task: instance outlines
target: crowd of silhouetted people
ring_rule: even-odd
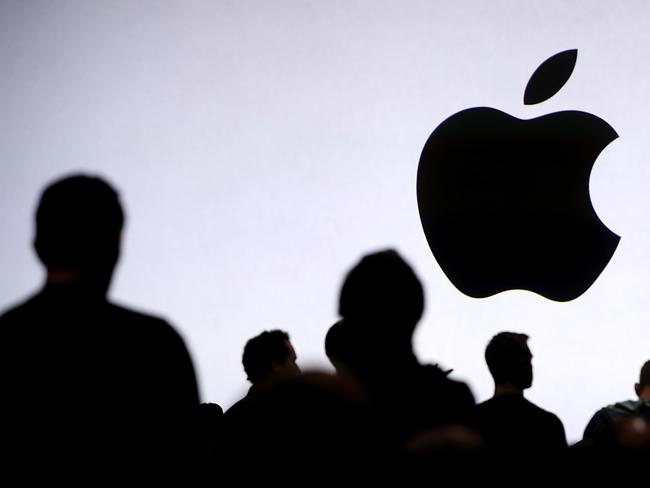
[[[637,398],[612,404],[593,414],[579,443],[568,447],[561,419],[527,400],[524,393],[533,383],[532,356],[525,333],[501,332],[488,341],[484,357],[495,384],[494,397],[478,405],[469,387],[436,365],[421,364],[413,352],[412,338],[425,306],[422,286],[411,267],[392,249],[364,256],[347,274],[340,290],[339,319],[323,337],[325,351],[337,373],[301,372],[289,333],[281,330],[265,330],[244,345],[242,363],[251,386],[246,396],[225,412],[216,403],[200,403],[192,361],[181,338],[167,322],[108,302],[107,292],[119,254],[124,215],[117,193],[108,183],[96,177],[77,175],[57,180],[44,191],[37,209],[34,247],[47,272],[46,284],[37,294],[0,316],[3,393],[3,462],[24,476],[50,476],[54,473],[91,473],[102,478],[133,469],[152,476],[194,476],[216,480],[228,472],[242,481],[257,479],[292,481],[292,473],[298,466],[309,470],[313,479],[374,480],[453,474],[458,479],[470,479],[491,472],[497,476],[533,460],[545,470],[584,458],[605,462],[621,455],[650,460],[650,360],[643,364],[635,387]]]

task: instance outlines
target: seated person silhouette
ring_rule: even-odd
[[[249,340],[244,347],[242,362],[247,378],[251,385],[246,396],[225,412],[228,417],[236,414],[238,410],[245,409],[250,400],[260,392],[279,382],[292,377],[300,373],[300,369],[296,362],[297,357],[287,332],[280,330],[265,331]]]
[[[623,435],[627,428],[626,424],[634,425],[628,421],[639,420],[647,426],[650,425],[650,360],[645,362],[641,369],[639,382],[633,385],[638,399],[619,402],[602,408],[593,415],[585,429],[583,439],[584,445],[593,445],[599,447],[621,447],[625,444],[624,440],[630,436]]]
[[[186,452],[198,399],[193,365],[183,341],[166,321],[124,308],[107,300],[107,292],[119,254],[124,215],[116,192],[108,183],[96,177],[77,175],[56,181],[43,192],[36,214],[35,250],[47,271],[44,286],[37,294],[0,316],[0,358],[4,387],[3,414],[5,447],[10,447],[18,461],[32,462],[40,467],[47,461],[76,472],[100,464],[113,470],[135,463],[152,462],[171,469],[180,454]]]
[[[476,406],[473,426],[484,438],[487,447],[491,449],[527,452],[537,449],[559,449],[567,446],[563,424],[557,416],[540,408],[524,398],[524,390],[530,388],[533,380],[532,355],[527,343],[528,335],[510,332],[501,332],[492,338],[485,351],[485,359],[495,384],[495,392],[492,398]]]
[[[386,434],[399,446],[420,431],[466,421],[474,405],[473,395],[466,384],[449,379],[446,373],[435,365],[421,365],[412,349],[413,334],[424,308],[424,294],[420,282],[408,264],[392,249],[365,256],[347,275],[340,292],[339,311],[344,320],[334,325],[328,336],[329,354],[338,370],[341,366],[363,384],[376,417],[381,419]]]

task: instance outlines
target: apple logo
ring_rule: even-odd
[[[552,300],[564,302],[577,298],[593,284],[610,260],[620,239],[600,221],[592,205],[589,192],[589,180],[592,167],[602,150],[619,136],[610,125],[595,115],[579,111],[562,111],[527,120],[519,119],[493,108],[479,107],[461,111],[444,120],[428,138],[420,158],[417,179],[417,199],[424,232],[432,253],[446,275],[459,291],[471,297],[484,298],[511,289],[529,290]],[[530,79],[525,91],[524,103],[528,105],[541,102],[553,96],[568,81],[576,62],[577,50],[569,50],[554,55],[539,66]]]

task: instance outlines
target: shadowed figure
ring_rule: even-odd
[[[0,361],[3,380],[3,443],[19,463],[32,463],[36,466],[53,465],[67,473],[102,467],[114,472],[143,463],[170,470],[184,462],[182,455],[189,452],[190,430],[198,403],[197,387],[192,362],[183,341],[171,326],[163,320],[136,312],[109,302],[106,295],[119,254],[124,217],[117,193],[102,179],[79,175],[58,180],[44,191],[36,213],[35,249],[47,272],[46,283],[38,293],[0,317]]]
[[[267,484],[276,481],[286,482],[287,471],[276,468],[290,462],[295,469],[315,469],[320,481],[330,473],[351,475],[360,474],[370,451],[369,446],[376,447],[367,409],[367,400],[355,383],[342,378],[318,372],[302,373],[296,364],[296,355],[287,333],[279,330],[264,332],[248,341],[244,349],[243,362],[247,376],[252,385],[247,395],[228,410],[225,415],[227,468],[236,476],[245,468],[247,480],[260,480]]]
[[[325,342],[325,351],[328,358],[339,376],[356,379],[361,372],[355,370],[361,367],[355,360],[360,348],[355,342],[356,338],[351,327],[345,325],[345,320],[341,319],[330,327],[326,335]]]
[[[639,382],[634,385],[635,392],[638,398],[634,400],[622,401],[602,408],[593,415],[585,429],[583,439],[583,444],[588,446],[603,447],[627,447],[636,448],[640,447],[650,449],[650,360],[644,363],[640,372]]]
[[[236,468],[238,473],[241,466],[248,469],[248,478],[261,476],[265,483],[276,481],[286,481],[287,472],[277,467],[290,464],[293,468],[302,470],[313,469],[320,481],[329,474],[358,474],[365,461],[373,457],[369,453],[377,444],[372,442],[375,431],[371,429],[365,398],[354,385],[341,378],[318,372],[308,372],[286,377],[247,397],[244,407],[229,410],[226,415],[228,465]]]
[[[279,381],[293,377],[301,372],[296,362],[297,356],[287,333],[281,330],[263,331],[257,336],[250,339],[245,345],[242,360],[247,379],[251,382],[251,386],[246,396],[230,408],[225,414],[229,417],[236,416],[239,410],[245,410],[252,399],[261,391],[267,389]]]
[[[390,250],[367,255],[347,274],[340,293],[339,311],[344,320],[332,326],[327,338],[328,355],[337,369],[353,376],[364,385],[377,418],[381,419],[383,432],[399,446],[414,434],[426,429],[464,422],[474,405],[472,393],[465,384],[449,379],[446,373],[437,366],[420,364],[412,350],[412,339],[415,328],[423,312],[424,298],[422,286],[411,268],[395,251]]]
[[[533,380],[532,355],[527,345],[528,335],[509,332],[502,332],[493,337],[486,348],[485,356],[488,367],[495,383],[495,393],[492,398],[478,405],[475,410],[473,425],[484,437],[487,447],[494,450],[506,450],[510,452],[529,453],[536,450],[557,450],[567,446],[564,428],[559,418],[555,415],[540,408],[524,398],[524,390],[530,388]]]
[[[277,384],[297,376],[301,373],[296,361],[297,357],[287,332],[278,329],[263,332],[247,341],[242,356],[242,362],[247,378],[251,385],[246,395],[227,410],[224,417],[225,438],[228,449],[241,452],[252,448],[252,444],[260,443],[260,425],[255,422],[260,418],[264,395]]]

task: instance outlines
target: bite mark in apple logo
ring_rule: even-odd
[[[511,289],[528,290],[555,301],[570,301],[582,295],[596,280],[611,259],[620,239],[600,221],[592,205],[589,192],[589,180],[592,167],[602,150],[619,136],[610,125],[595,115],[579,111],[562,111],[527,120],[519,119],[493,108],[479,107],[461,111],[444,120],[428,138],[420,158],[417,179],[417,196],[420,216],[426,238],[433,254],[443,271],[458,290],[471,297],[484,298]],[[550,98],[566,83],[575,65],[578,50],[569,50],[554,55],[539,66],[528,83],[524,97],[524,104],[535,104]]]

